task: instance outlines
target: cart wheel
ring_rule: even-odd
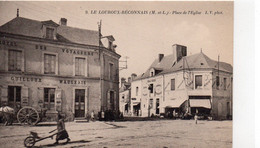
[[[27,137],[24,141],[24,146],[30,148],[34,146],[35,142],[35,141],[34,137],[31,136]]]
[[[21,108],[17,114],[17,118],[20,124],[36,125],[39,121],[40,120],[39,115],[39,114],[36,109],[35,109],[31,107],[23,107],[22,110]]]

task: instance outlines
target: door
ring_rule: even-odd
[[[85,89],[76,89],[75,92],[75,117],[85,117]]]
[[[21,87],[19,86],[8,86],[8,106],[13,107],[21,106]]]
[[[44,108],[47,108],[47,110],[55,110],[55,88],[44,88]]]
[[[156,114],[159,114],[159,99],[157,97],[156,102]]]

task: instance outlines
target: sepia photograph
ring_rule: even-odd
[[[77,148],[82,147],[105,148],[124,147],[171,148],[177,147],[192,148],[233,148],[233,97],[234,5],[233,1],[113,1],[36,1],[0,1],[0,147],[10,148],[29,147],[43,148],[51,147]]]

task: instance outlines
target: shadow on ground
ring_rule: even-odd
[[[57,126],[57,125],[56,121],[55,123],[39,123],[36,125],[34,126]]]
[[[66,142],[58,144],[49,144],[45,145],[35,146],[32,148],[39,148],[54,147],[58,147],[63,145],[72,144],[87,143],[92,142],[90,141],[83,140],[80,140],[76,141],[71,141],[67,143]]]

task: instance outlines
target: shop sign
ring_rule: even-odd
[[[10,46],[17,46],[16,42],[12,41],[0,40],[0,44]]]
[[[144,86],[143,89],[143,96],[146,96],[148,92],[148,90],[147,86]]]
[[[156,79],[152,79],[147,81],[148,83],[152,82],[156,82]]]
[[[155,90],[156,94],[161,94],[162,90],[162,86],[159,84],[157,85],[156,86]]]
[[[41,78],[29,77],[21,77],[17,76],[19,77],[13,76],[12,75],[11,80],[14,81],[28,82],[42,82]]]
[[[89,55],[93,56],[93,52],[86,51],[80,50],[67,49],[63,48],[62,51],[65,53],[73,54],[82,55]]]
[[[59,80],[60,82],[60,84],[79,84],[86,85],[86,81],[82,80]]]

